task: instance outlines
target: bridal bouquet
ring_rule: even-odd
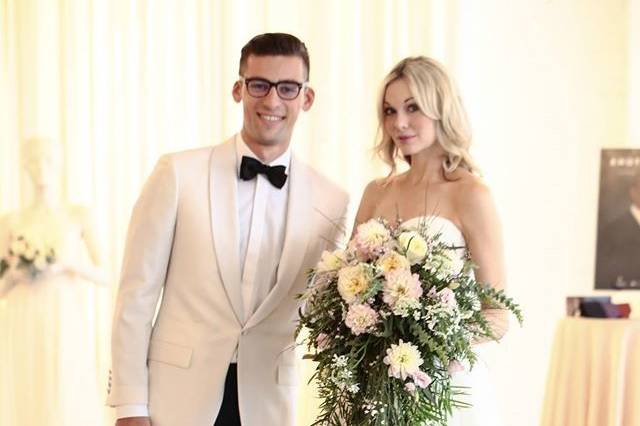
[[[441,234],[428,232],[428,224],[422,224],[415,229],[392,227],[384,220],[373,219],[358,226],[346,249],[323,253],[320,263],[310,272],[308,290],[299,297],[307,303],[301,313],[296,335],[308,328],[307,346],[311,353],[307,357],[318,363],[314,375],[321,400],[320,414],[313,425],[444,425],[453,408],[468,406],[455,398],[465,392],[451,384],[452,374],[463,369],[463,365],[473,366],[476,358],[471,344],[478,338],[496,338],[481,311],[483,307],[508,309],[522,322],[520,307],[502,291],[476,281],[473,275],[473,265],[462,247],[451,247],[442,241]]]
[[[56,259],[55,249],[44,243],[36,241],[28,241],[25,237],[18,235],[11,239],[7,253],[0,259],[0,279],[10,268],[21,269],[24,271],[33,279],[43,272],[49,265],[54,263]]]

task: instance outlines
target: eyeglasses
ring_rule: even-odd
[[[245,84],[248,92],[252,97],[259,98],[267,96],[273,86],[275,88],[279,98],[283,100],[292,100],[297,98],[302,88],[306,86],[306,83],[300,83],[295,81],[287,80],[276,82],[272,82],[262,78],[247,78],[241,77]]]

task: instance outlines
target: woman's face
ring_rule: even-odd
[[[386,133],[389,134],[395,144],[404,156],[411,156],[433,145],[436,141],[434,120],[426,116],[419,108],[406,82],[402,77],[390,83],[386,89],[383,102],[384,128]]]

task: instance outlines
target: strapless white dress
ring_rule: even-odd
[[[472,368],[456,374],[453,378],[453,385],[465,387],[465,394],[458,399],[471,404],[470,408],[456,409],[446,426],[504,426],[499,401],[491,379],[491,372],[488,360],[491,351],[496,349],[496,343],[485,343],[475,346],[474,350],[478,356],[477,361]],[[431,235],[439,233],[442,241],[456,247],[466,247],[466,242],[460,229],[452,222],[444,217],[436,216],[422,216],[405,221],[401,227],[413,229],[426,225],[427,233]],[[464,248],[457,251],[461,259],[464,254]]]

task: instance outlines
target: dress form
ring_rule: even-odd
[[[95,285],[107,282],[100,266],[100,256],[91,228],[87,209],[69,205],[58,197],[56,181],[59,174],[59,153],[51,141],[39,139],[27,141],[23,146],[23,164],[32,186],[32,199],[27,207],[0,218],[0,257],[7,253],[7,241],[18,235],[30,241],[45,241],[55,249],[55,261],[35,277],[18,268],[9,268],[0,280],[0,359],[0,424],[57,426],[61,425],[102,424],[100,373],[98,369],[98,330],[95,309],[100,289]]]

